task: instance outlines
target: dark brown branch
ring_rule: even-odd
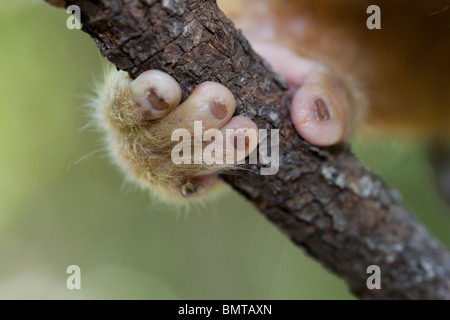
[[[83,28],[94,39],[104,56],[119,68],[128,71],[133,78],[148,69],[158,69],[169,73],[181,83],[185,97],[200,83],[207,80],[220,82],[229,88],[237,99],[238,113],[252,118],[260,128],[280,129],[280,172],[275,176],[260,176],[258,166],[250,166],[251,171],[223,177],[226,181],[256,205],[267,218],[275,224],[297,244],[335,273],[346,280],[355,294],[361,298],[408,299],[450,299],[450,254],[413,217],[402,205],[400,195],[361,165],[345,145],[331,149],[320,149],[310,146],[297,135],[290,121],[288,112],[290,99],[284,80],[272,72],[267,64],[253,52],[247,41],[217,7],[214,0],[66,0],[47,0],[63,6],[75,4],[81,7]],[[379,265],[382,271],[382,290],[368,291],[366,269],[371,265]]]

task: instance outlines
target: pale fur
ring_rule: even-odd
[[[105,73],[104,79],[97,88],[97,97],[93,104],[96,108],[96,118],[99,125],[106,133],[108,147],[113,158],[118,166],[134,180],[144,187],[149,188],[162,200],[172,202],[179,202],[189,198],[196,199],[196,193],[189,197],[184,196],[181,191],[184,186],[189,183],[195,184],[195,177],[206,176],[234,168],[234,166],[226,165],[175,165],[171,158],[172,149],[180,142],[171,142],[172,132],[178,128],[188,127],[178,115],[171,114],[159,120],[153,121],[142,121],[130,96],[129,84],[131,80],[126,72],[110,70]],[[199,190],[199,194],[207,190]]]

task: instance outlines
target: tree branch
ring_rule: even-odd
[[[167,72],[180,82],[185,99],[200,82],[217,81],[228,87],[236,97],[238,107],[237,114],[248,116],[262,129],[280,129],[280,172],[274,176],[258,175],[261,165],[248,166],[248,170],[223,177],[228,183],[254,203],[269,220],[275,224],[297,244],[335,273],[346,280],[354,293],[359,297],[369,299],[450,299],[450,254],[413,217],[402,205],[399,194],[390,188],[378,177],[363,167],[345,145],[324,150],[312,147],[297,135],[291,123],[288,111],[291,98],[285,81],[271,70],[269,65],[254,52],[247,41],[217,7],[214,0],[45,0],[59,6],[77,5],[81,8],[83,28],[95,41],[104,56],[119,68],[128,72],[134,78],[147,69],[157,69]],[[382,272],[382,290],[367,290],[367,267],[378,264]]]

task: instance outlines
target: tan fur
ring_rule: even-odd
[[[163,200],[177,202],[186,198],[182,193],[184,187],[196,187],[195,177],[213,174],[234,167],[229,165],[218,166],[214,165],[187,165],[177,166],[173,164],[171,157],[171,151],[178,142],[172,142],[171,137],[173,130],[179,128],[178,119],[171,114],[159,120],[153,121],[142,121],[130,97],[129,83],[131,81],[126,73],[110,70],[105,74],[105,78],[97,92],[98,98],[94,103],[97,107],[97,117],[98,121],[107,134],[107,143],[113,157],[121,168],[144,187],[150,188]],[[197,194],[201,194],[201,189]]]

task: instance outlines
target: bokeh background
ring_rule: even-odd
[[[295,247],[248,203],[230,190],[202,205],[180,210],[158,202],[147,193],[125,182],[123,177],[106,156],[101,135],[91,128],[84,128],[90,119],[85,97],[92,94],[94,79],[101,75],[105,63],[93,41],[83,32],[66,28],[67,14],[38,1],[0,1],[0,298],[81,299],[353,299],[345,284]],[[405,202],[445,245],[450,245],[450,211],[438,197],[422,145],[413,141],[395,141],[391,136],[375,138],[359,138],[353,144],[355,151],[364,162],[402,192]],[[69,291],[66,286],[66,268],[73,264],[80,265],[82,272],[82,290]]]

